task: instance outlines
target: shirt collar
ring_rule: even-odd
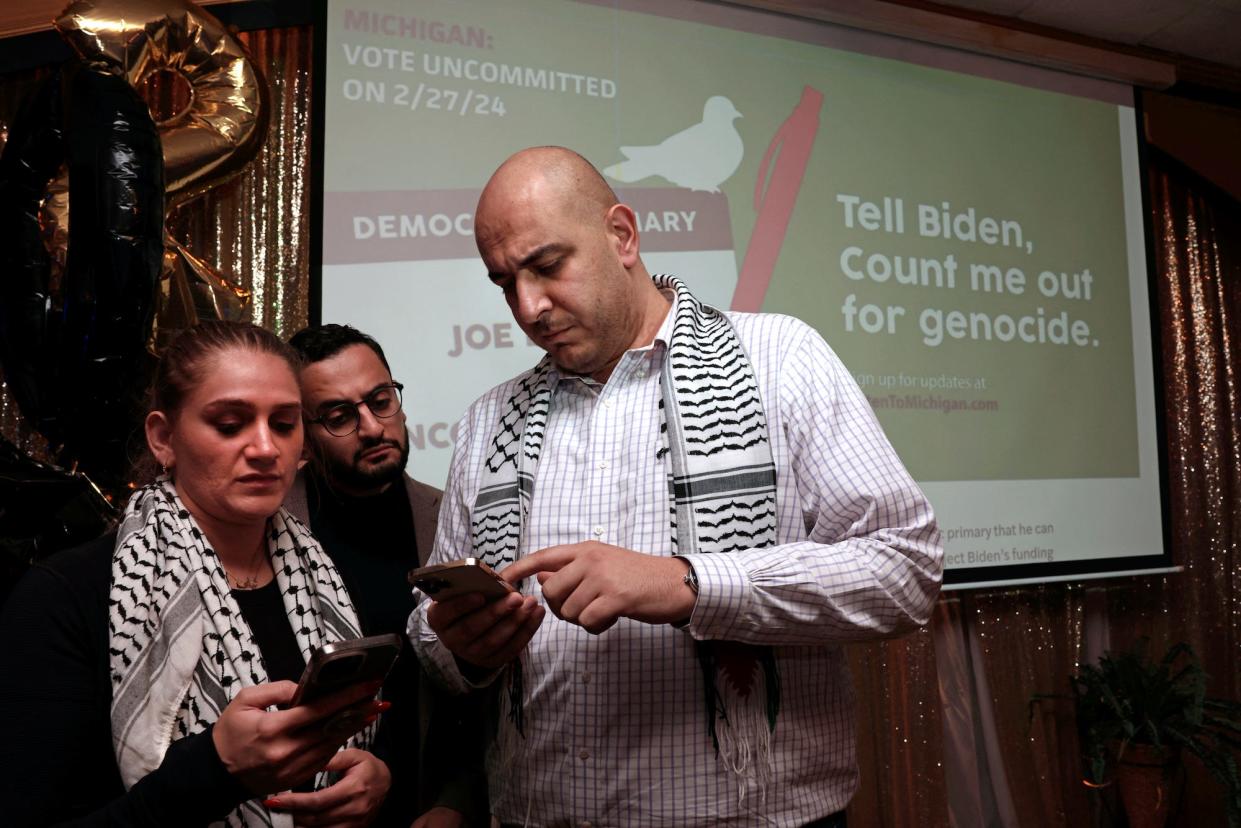
[[[660,369],[671,337],[679,299],[675,291],[668,289],[661,289],[661,294],[670,300],[669,308],[651,344],[643,347],[630,349],[626,354],[647,354],[646,358],[652,360],[652,369]],[[546,376],[546,382],[554,392],[561,381],[577,381],[597,393],[604,385],[591,378],[573,374],[562,374],[553,362]],[[625,356],[617,366],[618,370],[625,361]]]
[[[665,288],[660,291],[665,297],[671,300],[668,311],[660,327],[655,336],[653,344],[660,345],[665,352],[671,338],[679,302],[679,296],[675,291]]]

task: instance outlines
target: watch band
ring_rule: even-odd
[[[675,556],[684,561],[689,567],[688,571],[683,575],[682,580],[685,585],[688,586],[695,596],[695,603],[699,594],[699,584],[697,576],[693,566],[688,559],[683,556]],[[673,627],[679,629],[685,629],[690,623],[691,617],[688,616],[680,621],[672,622]]]
[[[695,572],[691,564],[690,567],[683,577],[683,581],[692,591],[695,595],[699,595],[699,583]]]

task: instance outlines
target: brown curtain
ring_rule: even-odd
[[[1114,646],[1124,646],[1140,635],[1149,635],[1157,647],[1184,640],[1196,650],[1210,676],[1209,694],[1241,700],[1241,508],[1241,307],[1241,203],[1159,151],[1151,151],[1148,176],[1156,257],[1173,551],[1186,572],[1148,584],[1131,583],[1110,592],[1108,609]],[[1179,825],[1225,825],[1219,790],[1195,768]]]
[[[1090,807],[1081,779],[1071,705],[1067,700],[1051,699],[1031,706],[1035,694],[1062,695],[1068,691],[1068,676],[1074,673],[1083,651],[1086,589],[1075,585],[1053,584],[1040,587],[989,592],[962,596],[963,612],[969,613],[980,646],[981,660],[991,697],[976,701],[992,708],[1002,767],[990,767],[992,777],[1002,773],[1011,796],[1012,812],[1020,826],[1088,826]]]
[[[935,641],[930,629],[925,629],[898,640],[849,645],[849,659],[857,696],[858,757],[861,774],[860,786],[847,811],[850,828],[937,826],[947,824],[947,805],[944,782]]]
[[[1202,657],[1212,677],[1210,693],[1241,699],[1241,529],[1241,330],[1241,204],[1161,153],[1152,152],[1149,174],[1157,262],[1173,538],[1178,563],[1186,567],[1185,576],[1166,578],[1153,589],[1117,591],[1111,613],[1114,623],[1127,614],[1135,623],[1115,632],[1124,639],[1147,632],[1160,641],[1188,640]]]

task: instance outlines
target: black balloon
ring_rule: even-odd
[[[137,425],[152,358],[147,349],[163,255],[163,161],[158,132],[145,102],[124,78],[81,68],[71,77],[67,137],[69,164],[69,243],[65,277],[62,350],[68,383],[62,406],[66,442],[82,465],[98,479],[107,473],[113,482],[127,471],[125,448],[129,434]]]
[[[0,438],[0,529],[0,604],[30,562],[60,549],[85,542],[100,535],[115,518],[115,510],[83,475],[65,472],[34,461],[6,440]]]
[[[82,468],[105,488],[120,489],[128,469],[126,442],[139,423],[142,397],[153,359],[147,349],[163,253],[163,162],[158,133],[145,102],[124,78],[80,65],[68,71],[18,117],[0,163],[0,225],[7,225],[0,253],[0,356],[15,399],[28,421],[50,440],[60,464]],[[63,161],[69,168],[69,252],[61,285],[52,284],[51,263],[39,232],[38,203]]]
[[[55,443],[63,439],[57,428],[59,357],[59,296],[53,296],[51,258],[42,240],[39,212],[46,188],[65,160],[61,79],[58,72],[37,87],[17,116],[0,160],[0,355],[8,388],[29,423]]]

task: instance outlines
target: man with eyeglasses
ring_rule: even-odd
[[[417,828],[442,828],[486,821],[486,791],[481,772],[478,734],[462,728],[460,702],[439,696],[424,680],[405,633],[407,619],[415,604],[405,573],[427,561],[434,540],[441,491],[409,477],[404,471],[410,450],[400,383],[394,380],[382,348],[373,338],[347,325],[329,324],[305,328],[289,340],[305,361],[300,374],[308,461],[284,504],[309,526],[342,573],[366,634],[397,633],[406,641],[403,653],[385,683],[383,695],[394,704],[382,719],[375,750],[389,765],[393,778],[387,802],[374,825],[407,828],[421,815]]]

